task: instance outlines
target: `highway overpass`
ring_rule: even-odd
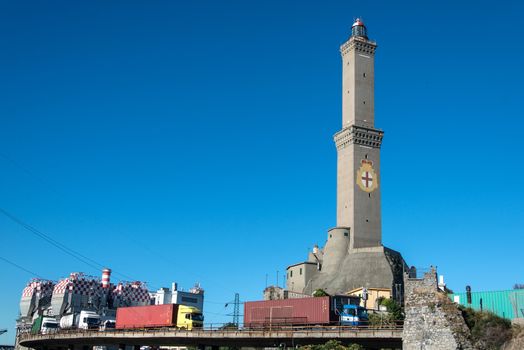
[[[117,330],[103,332],[95,331],[62,331],[52,334],[21,334],[20,339],[20,345],[40,350],[85,350],[93,346],[116,346],[122,349],[126,346],[131,346],[137,348],[141,346],[149,346],[156,348],[163,346],[195,346],[201,348],[208,346],[214,348],[221,346],[236,347],[293,347],[312,344],[322,344],[331,339],[338,340],[345,344],[358,343],[370,349],[378,349],[383,348],[402,349],[402,328],[362,328],[340,327],[316,327],[311,329],[287,328],[256,330],[238,330],[234,329],[220,330],[195,330],[191,331],[167,328],[163,329]]]

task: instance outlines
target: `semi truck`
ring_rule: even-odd
[[[313,297],[290,299],[259,301],[246,302],[244,305],[244,326],[247,328],[253,328],[288,325],[310,325],[314,326],[333,325],[341,325],[341,316],[344,312],[344,305],[358,305],[360,302],[360,298],[356,296],[325,296],[323,297]]]
[[[190,330],[203,327],[203,316],[200,310],[194,307],[176,304],[165,304],[161,305],[157,305],[130,307],[118,308],[116,315],[116,329],[151,328],[176,327],[176,328]]]
[[[351,305],[344,305],[341,313],[340,314],[340,325],[345,326],[359,326],[368,325],[369,318],[367,312],[365,308],[358,305],[349,304]]]
[[[100,324],[100,316],[96,312],[83,310],[78,313],[70,314],[62,316],[60,320],[60,329],[84,329],[86,330],[91,329],[98,329]]]
[[[33,334],[37,334],[39,333],[44,334],[48,334],[56,332],[58,330],[59,324],[57,320],[53,317],[45,316],[38,316],[34,321],[31,328],[31,333]]]

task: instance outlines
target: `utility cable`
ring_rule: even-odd
[[[8,212],[2,208],[0,208],[0,213],[1,213],[12,221],[16,223],[35,235],[41,238],[49,243],[67,254],[97,270],[104,268],[104,266],[91,259],[86,257],[79,253],[71,249],[57,241],[30,225]]]
[[[0,256],[0,260],[2,260],[7,263],[21,270],[30,274],[43,280],[47,280],[47,279],[25,268],[5,258]]]
[[[63,196],[50,185],[46,180],[39,176],[35,174],[27,168],[20,163],[4,153],[0,152],[0,157],[5,159],[9,163],[17,168],[23,172],[41,185],[44,185],[45,188],[53,193],[57,197],[66,202]],[[140,242],[133,238],[127,235],[127,239],[137,244],[143,249],[149,253],[157,258],[160,257],[170,264],[174,264],[172,263],[176,262],[157,251],[153,251],[148,245],[143,242]],[[139,280],[113,270],[113,274],[123,277],[124,280],[134,281]],[[97,265],[101,265],[96,262],[84,256],[82,257],[89,260]],[[78,255],[82,256],[79,252]],[[106,265],[101,268],[107,267]],[[94,266],[87,264],[92,267]],[[72,249],[68,249],[72,251]]]
[[[94,260],[68,247],[52,238],[48,235],[30,225],[2,208],[0,208],[0,213],[27,230],[65,253],[96,270],[99,271],[105,267],[105,266]],[[114,273],[121,276],[125,277],[126,279],[135,280],[131,277],[121,273],[115,271]]]

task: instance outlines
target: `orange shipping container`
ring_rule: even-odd
[[[267,325],[288,324],[328,324],[334,320],[330,306],[330,297],[325,297],[292,299],[246,302],[244,309],[244,325],[247,327],[254,327]]]
[[[336,296],[314,297],[291,299],[260,301],[246,302],[244,305],[244,327],[258,327],[272,325],[319,325],[338,324],[343,305],[349,304],[358,305],[361,299],[357,296],[337,295]]]
[[[167,304],[163,305],[159,305],[143,306],[118,308],[116,318],[116,328],[119,329],[146,328],[151,327],[165,327],[176,326],[177,321],[178,305],[176,304]]]

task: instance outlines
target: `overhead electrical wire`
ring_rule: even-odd
[[[47,279],[43,277],[38,274],[27,269],[5,258],[0,256],[0,260],[2,260],[7,263],[19,269],[32,275],[41,279],[45,280]]]
[[[45,186],[45,188],[53,193],[57,197],[64,200],[64,197],[51,186],[46,180],[30,171],[20,163],[4,153],[0,152],[0,157],[4,158],[8,162],[12,165],[19,169],[34,180]],[[167,257],[159,252],[152,249],[144,242],[140,242],[124,232],[126,235],[128,240],[132,241],[140,246],[144,250],[151,254],[156,258],[160,257],[161,258],[170,264],[177,262],[172,259]],[[138,280],[122,273],[112,270],[113,274],[120,276],[127,280],[131,280],[134,281]],[[76,253],[81,257],[94,263],[101,266],[101,265],[91,259],[88,258],[79,253]],[[74,253],[73,250],[58,242],[57,243],[70,250]],[[150,285],[156,289],[161,288],[154,285]],[[93,267],[92,265],[88,264],[89,266]],[[11,214],[13,217],[15,216]],[[78,259],[77,257],[74,258]]]
[[[46,189],[51,191],[57,197],[64,200],[63,196],[54,189],[46,180],[39,176],[35,174],[27,168],[20,163],[4,153],[0,152],[0,157],[4,158],[8,162],[12,165],[19,169],[34,180],[42,185],[45,185]],[[128,235],[127,236],[128,239],[134,242],[149,253],[157,258],[160,257],[170,264],[176,262],[171,259],[160,253],[161,252],[154,251],[148,246],[144,242],[140,242],[133,238]],[[138,280],[124,274],[113,270],[113,275],[118,275],[128,280]],[[85,259],[90,261],[98,265],[101,265],[96,262],[86,257],[79,253],[76,253]],[[57,243],[70,250],[74,252],[72,249],[65,247],[62,243],[57,242]],[[92,265],[88,264],[89,266],[93,267]],[[15,216],[11,214],[13,217]]]
[[[42,232],[27,224],[5,210],[0,209],[1,212],[12,220],[37,235],[38,233],[42,234],[63,248],[58,247],[56,248],[63,250],[64,249],[69,250],[69,255],[76,254],[75,259],[81,261],[89,266],[98,270],[107,267],[79,253],[46,235]],[[5,154],[0,151],[0,157],[5,159],[9,163],[17,168],[37,182],[41,185],[44,185],[46,189],[52,192],[57,197],[64,201],[68,201],[57,191],[56,191],[50,183],[41,177],[31,171],[16,160]],[[124,232],[120,231],[122,233],[126,235],[128,240],[132,241],[150,254],[157,258],[160,257],[168,263],[171,264],[177,262],[172,259],[152,249],[144,242],[140,242]],[[112,269],[112,274],[119,276],[128,281],[137,281],[139,280]],[[160,289],[160,286],[152,284],[150,286],[154,289]],[[83,260],[87,260],[96,265],[101,266],[95,268],[93,265]],[[84,215],[84,220],[91,220]],[[45,237],[39,236],[43,239],[47,241]],[[38,232],[33,232],[32,229],[36,230]],[[48,241],[50,244],[54,244]]]
[[[1,213],[12,221],[16,223],[35,235],[41,238],[46,241],[60,250],[91,267],[97,270],[104,268],[104,266],[89,258],[81,254],[57,241],[30,225],[8,212],[4,209],[0,207],[0,213]]]
[[[9,212],[2,208],[0,208],[0,213],[1,213],[12,221],[16,223],[35,235],[39,237],[55,247],[60,250],[81,262],[87,265],[96,270],[100,270],[106,267],[98,262],[68,247],[52,238],[48,235],[25,222]],[[122,276],[127,279],[134,280],[133,278],[124,274],[114,271],[112,273]]]

